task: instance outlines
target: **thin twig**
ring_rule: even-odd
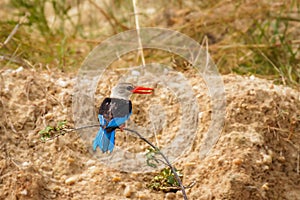
[[[135,21],[137,33],[138,41],[139,49],[139,53],[141,54],[142,64],[144,68],[145,66],[145,60],[144,55],[143,48],[140,35],[140,29],[138,17],[138,13],[136,4],[136,0],[132,0],[133,7],[134,11]]]
[[[22,65],[28,67],[29,65],[22,59],[20,59],[16,57],[5,55],[0,55],[0,60],[6,61],[4,60],[6,60],[10,62],[17,63],[15,64]]]
[[[163,160],[155,158],[155,160],[160,162],[166,165],[167,166],[169,165]]]
[[[155,123],[152,124],[153,130],[153,132],[154,134],[157,147],[160,148],[159,142],[157,136],[157,131],[155,130],[157,130],[155,126]],[[152,119],[153,115],[150,113],[150,121],[154,121],[152,120],[153,118]]]
[[[300,169],[299,171],[300,160],[300,152],[298,149],[297,162],[297,172],[298,176],[299,174]]]
[[[16,25],[6,39],[3,43],[4,44],[1,44],[0,48],[3,48],[1,47],[6,46],[16,33],[18,30],[21,24],[24,23],[24,22],[28,15],[28,13],[26,13],[19,21],[17,25],[16,23]]]
[[[7,158],[7,154],[6,143],[3,143],[1,147],[0,148],[1,151],[4,152],[5,152]],[[1,176],[3,172],[7,165],[7,159],[5,159],[4,164],[1,168],[0,171],[0,176]]]
[[[18,23],[14,28],[7,38],[6,39],[3,44],[3,46],[7,45],[7,44],[12,38],[15,34],[19,28],[20,27],[20,23]]]
[[[182,191],[182,192],[184,199],[185,200],[187,200],[188,199],[185,191],[185,188],[182,183],[174,167],[172,166],[167,158],[158,148],[145,138],[139,133],[136,131],[128,128],[124,128],[124,130],[134,133],[141,139],[148,144],[157,151],[157,153],[161,155],[165,161],[172,171],[178,183],[179,184]]]
[[[87,129],[85,128],[99,127],[100,125],[99,124],[95,125],[90,125],[77,128],[64,129],[60,131],[65,131],[61,133],[54,136],[50,138],[47,138],[47,139],[42,142],[44,142],[52,140],[54,140],[54,139],[66,134],[70,132],[72,132],[78,130]]]
[[[195,179],[194,181],[192,181],[189,185],[185,186],[183,187],[187,189],[188,189],[193,187],[196,183]]]
[[[212,50],[219,49],[225,49],[242,48],[267,48],[280,47],[284,45],[283,43],[276,43],[274,44],[239,44],[221,45],[215,44],[210,46],[210,49],[214,49]],[[300,40],[289,40],[285,41],[285,44],[294,45],[300,44]]]
[[[124,30],[129,30],[129,28],[121,23],[112,15],[111,16],[106,12],[105,11],[105,10],[101,8],[98,4],[91,0],[88,0],[89,2],[90,3],[98,9],[100,13],[104,16],[111,26],[112,27],[115,34],[118,32],[116,28],[115,29],[115,25],[121,26],[120,27]]]

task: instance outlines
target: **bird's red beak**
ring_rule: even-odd
[[[135,87],[132,91],[132,93],[143,94],[152,94],[152,93],[154,89],[153,88],[149,88],[137,86],[138,87]]]

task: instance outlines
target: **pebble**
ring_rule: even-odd
[[[271,164],[272,162],[272,156],[265,154],[263,154],[263,163],[267,164]]]
[[[199,112],[198,114],[198,118],[201,119],[202,119],[204,113],[203,112]]]
[[[31,163],[26,161],[22,163],[23,168],[24,167],[28,167],[30,164]]]
[[[141,182],[137,182],[135,185],[135,187],[138,191],[139,190],[143,188],[143,184]]]
[[[243,162],[243,160],[239,158],[237,158],[233,160],[233,164],[240,166]]]
[[[278,158],[279,162],[283,163],[283,162],[287,161],[286,160],[284,156],[279,156]]]
[[[165,200],[171,200],[176,199],[176,193],[167,193],[165,196]]]
[[[65,180],[65,184],[69,185],[73,185],[78,179],[78,176],[74,176],[70,177]]]
[[[112,178],[112,181],[115,182],[120,182],[121,181],[121,177],[117,176],[116,176]]]
[[[99,168],[95,166],[92,166],[88,168],[89,171],[92,176],[97,174],[101,174],[102,170]]]
[[[268,183],[264,183],[261,188],[266,191],[270,189],[269,186],[269,184]]]
[[[28,193],[29,192],[25,189],[21,191],[20,194],[26,196]]]
[[[148,199],[149,195],[149,194],[139,191],[139,193],[138,191],[136,195],[138,199]]]
[[[68,82],[63,80],[60,78],[56,81],[56,83],[57,85],[63,88],[65,88],[68,84]]]
[[[133,192],[131,186],[129,185],[127,185],[124,191],[124,196],[128,198],[130,198]]]
[[[13,72],[17,73],[22,72],[24,69],[22,66],[18,68]]]
[[[181,190],[178,190],[176,193],[176,198],[179,199],[183,199],[183,195]]]
[[[261,168],[265,171],[266,171],[270,169],[271,168],[267,165],[265,165]]]
[[[90,161],[89,159],[86,163],[86,165],[90,167],[91,166],[95,165],[96,162],[95,161],[90,159]]]
[[[131,73],[133,76],[140,76],[140,72],[136,70],[132,70]]]

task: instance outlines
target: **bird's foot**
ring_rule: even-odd
[[[121,131],[122,133],[124,131],[125,125],[126,124],[123,124],[119,126],[119,128]]]

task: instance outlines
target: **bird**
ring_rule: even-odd
[[[113,87],[112,89],[110,97],[105,98],[101,104],[99,109],[98,116],[100,127],[94,140],[93,141],[93,151],[96,151],[97,147],[99,147],[103,153],[108,152],[112,152],[114,148],[115,142],[115,132],[118,127],[122,132],[125,125],[125,123],[129,118],[132,113],[132,102],[130,101],[130,97],[133,93],[142,94],[152,94],[154,89],[152,88],[137,86],[135,86],[131,83],[120,83]]]

